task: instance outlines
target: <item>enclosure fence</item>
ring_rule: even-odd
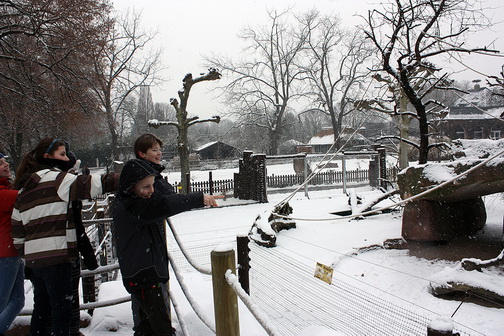
[[[370,179],[369,170],[364,169],[346,170],[346,177],[342,171],[330,171],[318,173],[313,179],[309,181],[308,185],[315,186],[327,185],[332,186],[343,183],[345,178],[347,183],[368,183]],[[227,194],[233,192],[235,185],[234,179],[214,180],[209,175],[209,179],[204,181],[190,181],[190,190],[193,192],[202,192],[208,194]],[[304,175],[298,174],[288,174],[284,175],[271,175],[266,177],[266,183],[268,188],[283,188],[301,185],[305,180]],[[389,181],[395,182],[398,170],[395,167],[387,168],[387,176]],[[178,188],[180,182],[173,182],[174,188]]]
[[[266,248],[250,243],[250,295],[240,288],[236,287],[236,276],[226,272],[226,280],[262,326],[268,335],[297,335],[304,329],[312,325],[322,326],[350,335],[426,335],[428,326],[432,320],[439,316],[436,313],[420,307],[412,306],[407,302],[400,306],[384,297],[375,295],[362,288],[338,278],[330,285],[323,282],[313,276],[313,269],[289,257],[276,248]],[[209,256],[217,245],[223,244],[222,239],[185,247],[176,243],[181,241],[172,237],[170,248],[170,260],[177,272],[191,272],[208,269],[211,265]],[[462,335],[483,335],[475,330],[456,324],[455,331]],[[204,276],[211,276],[203,272]],[[228,236],[225,242],[229,242]]]
[[[230,270],[226,271],[225,278],[228,284],[237,294],[268,335],[296,335],[309,326],[320,326],[339,331],[346,335],[427,335],[427,325],[439,314],[406,302],[400,305],[389,300],[385,296],[373,294],[358,284],[339,276],[329,285],[313,276],[313,268],[290,257],[282,252],[281,248],[268,248],[249,243],[250,271],[250,290],[246,291],[237,285],[237,278]],[[209,280],[213,277],[210,256],[217,246],[224,244],[230,245],[234,244],[236,237],[226,236],[194,242],[186,246],[170,223],[167,234],[170,264],[178,284],[195,313],[212,332],[216,332],[215,317],[208,314],[191,295],[191,289],[184,281],[183,273],[198,272]],[[90,310],[122,303],[129,301],[129,296],[98,302],[96,292],[102,282],[116,280],[118,272],[118,266],[112,244],[111,218],[94,218],[85,221],[88,234],[100,258],[100,267],[93,271],[82,271],[81,276],[85,279],[89,279],[87,290],[83,280],[83,293],[86,298],[81,306],[83,310]],[[455,322],[455,331],[462,335],[481,335],[481,333]],[[182,328],[187,331],[183,317],[177,312],[177,317]],[[31,309],[23,309],[22,315],[31,315]],[[179,299],[171,292],[176,304]],[[233,268],[239,269],[237,262]],[[107,212],[94,211],[99,214]]]

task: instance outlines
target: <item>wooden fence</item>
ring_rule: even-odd
[[[190,192],[202,192],[208,194],[226,194],[230,192],[233,192],[234,188],[234,179],[227,179],[225,180],[215,180],[203,181],[191,182],[190,187]]]
[[[208,194],[227,194],[234,191],[234,179],[218,180],[210,180],[204,181],[191,182],[190,187],[190,192],[202,192]],[[304,175],[272,175],[267,177],[267,188],[283,188],[297,185],[301,185],[304,181]],[[317,174],[307,185],[324,185],[343,184],[343,172],[337,171],[330,171]],[[354,183],[369,182],[369,170],[354,170],[346,171],[346,183]],[[392,182],[396,181],[397,169],[393,167],[387,169],[387,180]],[[177,182],[173,185],[176,189],[179,183]]]

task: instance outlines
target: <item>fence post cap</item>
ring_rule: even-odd
[[[448,316],[438,316],[429,323],[428,328],[428,329],[445,333],[450,333],[450,335],[454,328],[452,318]]]
[[[215,247],[212,251],[211,253],[214,254],[226,253],[232,251],[234,251],[233,247],[234,246],[230,243],[226,244],[220,244]]]

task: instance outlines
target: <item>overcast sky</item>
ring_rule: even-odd
[[[363,23],[363,19],[354,15],[359,13],[364,14],[378,1],[356,0],[298,0],[186,0],[173,1],[165,0],[113,0],[114,7],[119,10],[133,9],[142,12],[142,25],[144,29],[160,31],[156,41],[164,49],[163,64],[167,69],[162,75],[168,80],[162,87],[152,89],[154,102],[168,102],[170,97],[176,97],[178,91],[182,86],[182,79],[186,73],[198,74],[206,71],[202,63],[202,55],[218,54],[229,56],[238,55],[243,46],[237,36],[241,29],[248,25],[256,27],[267,22],[267,9],[273,8],[281,10],[291,6],[295,12],[303,12],[315,8],[325,14],[335,13],[339,15],[344,25],[350,26]],[[193,87],[188,109],[190,113],[203,117],[219,114],[219,105],[207,91],[218,84],[213,82],[204,82]],[[491,31],[480,34],[470,41],[479,46],[487,46],[504,52],[504,25],[501,21],[493,27]],[[474,55],[465,58],[465,63],[483,73],[497,75],[504,63],[503,53],[500,57],[481,57]],[[504,3],[500,0],[484,0],[487,6],[496,9],[488,12],[489,17],[493,15],[495,21],[504,20]],[[466,69],[451,77],[458,79],[471,80],[484,77],[473,71]],[[453,60],[445,69],[450,65],[459,72],[465,68]]]

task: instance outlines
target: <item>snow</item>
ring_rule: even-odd
[[[453,329],[453,324],[451,318],[447,316],[441,316],[437,319],[433,320],[429,327],[434,330],[441,331],[452,331]]]
[[[370,293],[379,293],[395,304],[407,305],[433,312],[440,317],[431,321],[431,326],[445,330],[453,324],[466,326],[485,335],[501,335],[504,329],[503,308],[493,308],[467,302],[446,300],[434,297],[429,290],[431,283],[440,284],[450,281],[459,280],[504,294],[504,279],[501,271],[495,268],[486,268],[483,272],[462,270],[459,260],[420,257],[407,250],[383,249],[361,249],[373,245],[382,246],[385,239],[401,238],[401,212],[385,213],[366,217],[360,220],[339,220],[333,213],[349,208],[348,199],[340,187],[318,191],[309,191],[309,198],[305,197],[304,192],[298,192],[289,202],[293,209],[293,217],[307,220],[296,220],[297,228],[277,233],[277,247],[268,250],[281,249],[282,253],[295,260],[299,266],[314,273],[316,262],[332,267],[339,281],[348,282]],[[257,216],[266,217],[278,203],[286,198],[289,194],[276,193],[268,195],[269,203],[251,203],[229,198],[218,201],[219,207],[190,211],[171,217],[172,224],[189,254],[197,252],[199,246],[210,245],[219,249],[228,249],[237,236],[249,231]],[[90,325],[81,329],[82,334],[97,336],[111,335],[110,330],[114,330],[114,336],[131,335],[133,326],[130,303],[95,309]],[[185,288],[206,317],[213,319],[213,299],[211,279],[187,267],[177,267]],[[173,317],[177,330],[187,329],[191,335],[205,336],[215,334],[200,321],[188,303],[172,273],[170,287],[184,320],[184,327]],[[487,212],[487,222],[485,228],[472,238],[485,238],[495,241],[502,240],[502,220],[504,201],[502,194],[484,196]],[[242,301],[239,299],[240,333],[244,336],[268,335]],[[127,296],[121,280],[103,283],[100,288],[99,302]],[[321,325],[311,325],[300,329],[296,336],[343,336],[344,334]],[[363,205],[381,193],[369,187],[359,187],[354,190],[361,197]],[[192,256],[200,263],[209,263],[209,252]],[[444,180],[449,172],[431,172],[436,177]],[[213,172],[216,179],[230,173],[226,170]],[[27,281],[27,308],[31,306],[32,299]],[[263,317],[263,312],[259,310],[256,314],[267,323],[272,322],[271,318]],[[15,323],[26,324],[28,317],[18,317]],[[169,235],[170,250],[175,249],[176,241]],[[299,293],[309,290],[300,283],[297,289]],[[269,167],[269,171],[282,172],[282,167]],[[265,291],[275,291],[265,284]],[[198,173],[193,172],[192,177],[197,179]],[[277,311],[280,316],[287,312]],[[474,257],[470,254],[463,257]],[[256,308],[252,302],[247,302]]]
[[[457,175],[454,171],[454,168],[446,165],[433,163],[433,164],[426,165],[423,171],[423,174],[427,180],[435,182],[440,183],[451,180]]]

